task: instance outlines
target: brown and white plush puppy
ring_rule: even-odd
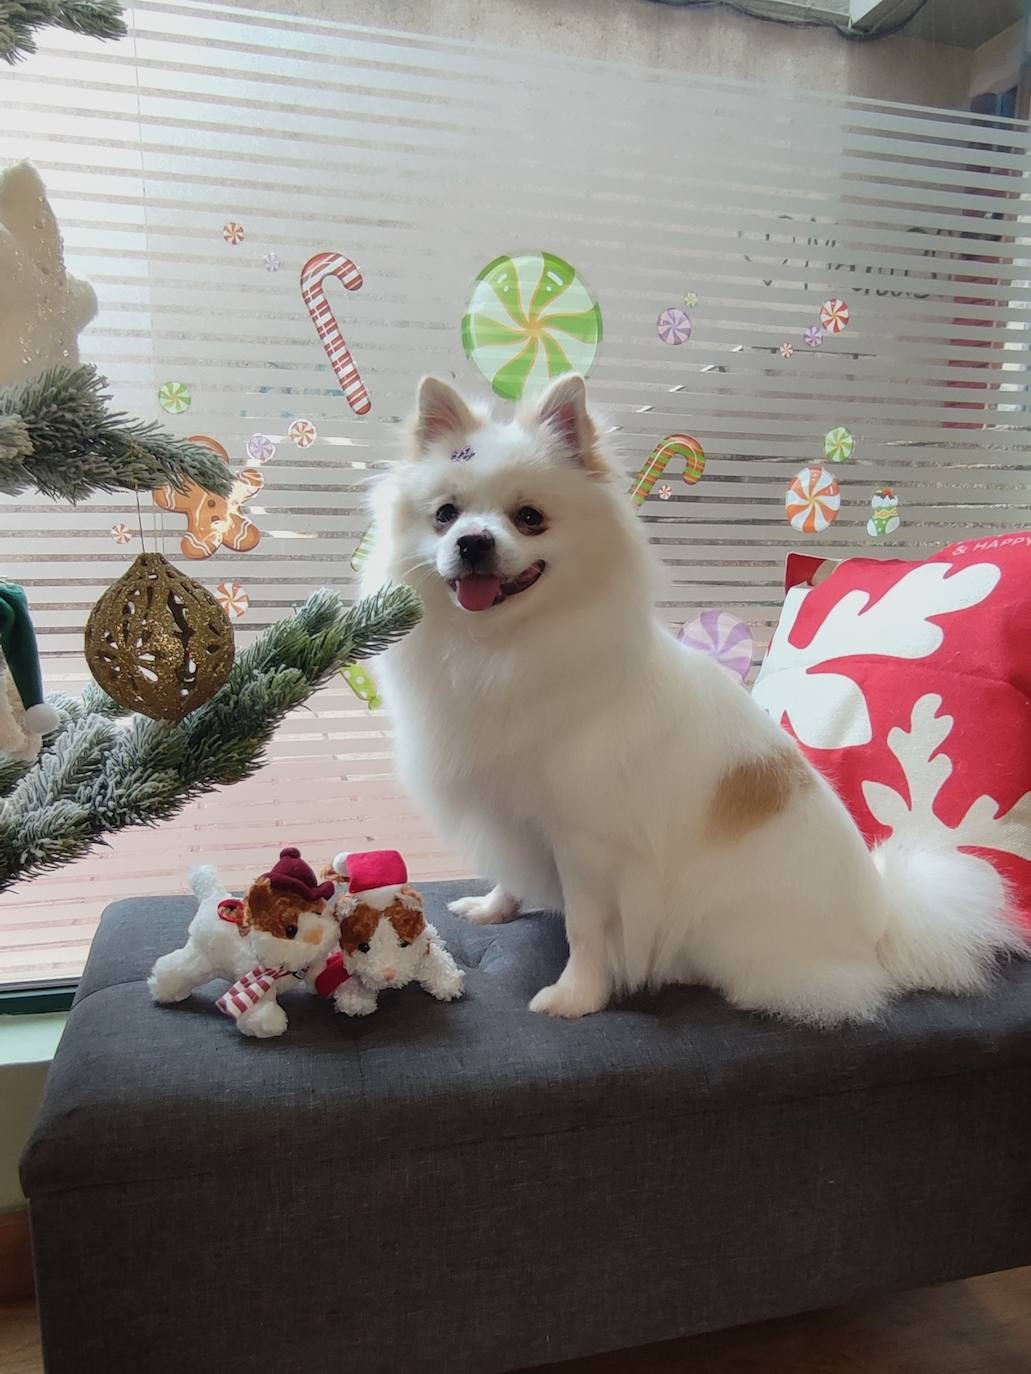
[[[379,993],[390,988],[401,988],[414,981],[438,1000],[449,1001],[462,996],[464,977],[438,936],[436,929],[424,917],[422,896],[408,883],[405,863],[397,851],[377,851],[364,854],[338,855],[333,864],[339,882],[348,884],[337,900],[343,968],[347,976],[333,994],[337,1009],[351,1016],[368,1015],[376,1009]]]
[[[242,901],[230,895],[211,866],[197,868],[191,875],[191,887],[200,902],[184,947],[158,958],[147,985],[158,1003],[182,1001],[195,988],[220,977],[234,984],[216,1005],[236,1022],[242,1033],[262,1038],[283,1034],[288,1020],[275,995],[281,980],[302,976],[309,967],[320,964],[336,945],[339,937],[333,881],[319,882],[296,848],[282,849],[277,865],[253,883]]]

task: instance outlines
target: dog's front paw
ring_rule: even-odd
[[[438,1000],[449,1002],[460,998],[464,991],[464,975],[461,971],[456,969],[437,978],[427,990]]]
[[[448,909],[453,913],[475,924],[487,925],[507,922],[518,914],[519,906],[518,900],[495,888],[491,893],[484,896],[472,896],[459,899],[448,903]]]
[[[339,1012],[352,1017],[368,1016],[377,1010],[377,996],[359,983],[357,979],[349,979],[336,993],[334,999],[335,1009]]]
[[[535,1013],[567,1018],[576,1018],[604,1010],[608,997],[601,992],[561,981],[542,989],[529,1003],[529,1009]]]
[[[281,1006],[273,999],[268,999],[257,1004],[252,1010],[241,1015],[237,1023],[239,1029],[245,1034],[258,1038],[273,1038],[281,1035],[286,1031],[288,1023],[286,1014]]]
[[[191,989],[184,986],[175,979],[168,977],[163,977],[155,973],[150,976],[147,981],[147,986],[153,1000],[159,1004],[169,1004],[182,1001],[189,997]]]

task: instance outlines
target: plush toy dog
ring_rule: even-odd
[[[336,890],[333,881],[320,882],[295,848],[284,848],[275,867],[252,884],[243,901],[230,897],[211,866],[194,869],[190,883],[199,903],[185,947],[158,958],[147,984],[156,1003],[181,1002],[193,989],[217,978],[236,980],[216,1004],[220,1011],[235,1020],[241,1032],[261,1039],[281,1035],[287,1028],[287,1016],[277,1000],[277,990],[282,981],[303,978],[310,966],[322,966],[327,955],[337,946],[340,932],[335,909]]]
[[[409,883],[404,859],[394,850],[338,855],[330,869],[338,881],[336,906],[340,927],[340,950],[329,956],[322,966],[309,971],[309,988],[323,996],[332,996],[338,1010],[350,1016],[365,1016],[376,1010],[379,992],[416,982],[438,1000],[451,1001],[463,995],[464,976],[441,941],[436,929],[424,919],[422,896]]]

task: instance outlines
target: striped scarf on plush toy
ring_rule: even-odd
[[[278,981],[295,975],[284,966],[269,968],[258,966],[241,977],[215,1002],[219,1011],[235,1020],[258,1004]]]

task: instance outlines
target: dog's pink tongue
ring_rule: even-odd
[[[459,603],[465,610],[474,612],[486,610],[493,605],[500,587],[500,579],[496,577],[482,576],[469,576],[457,579],[456,590]]]

